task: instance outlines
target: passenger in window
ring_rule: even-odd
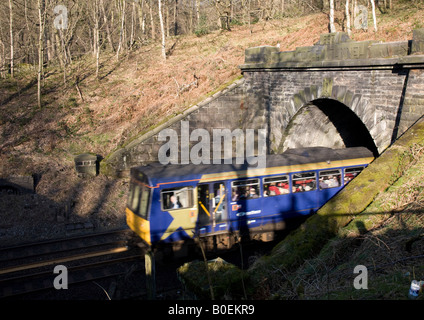
[[[278,183],[278,187],[280,194],[285,194],[289,193],[289,187],[288,183],[280,183],[282,182]]]
[[[348,173],[347,175],[346,173],[344,180],[345,184],[346,184],[352,180],[352,179],[356,176],[350,173]]]
[[[248,198],[251,199],[258,198],[258,194],[257,196],[255,188],[251,187],[250,190]]]
[[[238,190],[234,188],[232,190],[232,201],[236,201],[238,200],[240,195],[239,194]]]
[[[275,195],[279,195],[281,194],[280,189],[274,184],[276,183],[271,183],[271,185],[269,187],[269,191],[271,196]]]
[[[182,207],[182,206],[179,200],[175,195],[172,195],[170,198],[170,204],[168,209],[177,209]]]
[[[339,182],[337,180],[335,176],[330,176],[327,182],[329,188],[337,187],[339,186]]]
[[[319,180],[319,185],[320,189],[325,189],[329,187],[327,183],[326,182],[323,177],[320,177]]]

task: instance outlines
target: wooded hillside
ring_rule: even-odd
[[[366,27],[366,21],[362,21],[365,16],[361,11],[364,7],[369,8],[371,12],[374,7],[374,0],[279,0],[116,0],[112,1],[98,0],[89,1],[75,0],[9,0],[0,2],[0,75],[5,78],[7,71],[13,77],[16,69],[23,68],[27,65],[40,66],[38,72],[44,75],[43,64],[60,64],[63,70],[65,83],[69,66],[76,59],[84,55],[91,54],[97,63],[96,74],[99,70],[99,58],[103,51],[114,52],[118,60],[123,53],[137,50],[153,41],[160,41],[165,45],[167,39],[174,36],[186,34],[203,35],[218,29],[230,30],[237,25],[251,25],[258,22],[293,17],[300,17],[311,13],[324,12],[329,15],[329,30],[336,31],[335,23],[347,31],[356,26]],[[397,7],[390,0],[377,2],[377,8],[381,14]]]
[[[8,0],[0,2],[0,173],[1,177],[16,175],[37,175],[36,195],[11,197],[8,201],[1,201],[2,222],[0,226],[2,239],[19,239],[60,235],[62,226],[55,221],[58,212],[70,212],[69,221],[91,221],[99,228],[116,227],[116,221],[125,224],[124,213],[128,186],[126,180],[116,180],[100,175],[92,179],[82,180],[77,177],[74,166],[74,155],[91,152],[105,157],[123,144],[187,109],[241,76],[239,65],[243,63],[246,48],[263,45],[279,46],[282,51],[313,45],[319,40],[321,34],[329,31],[329,6],[313,2],[268,0],[256,1],[162,1],[166,60],[162,56],[163,49],[157,1],[88,1]],[[412,39],[412,30],[423,27],[422,15],[423,1],[394,1],[390,10],[381,2],[376,4],[378,31],[373,31],[371,5],[361,0],[356,3],[368,8],[368,30],[356,29],[353,24],[351,38],[355,40],[403,41]],[[346,30],[345,3],[335,1],[335,26],[337,31]],[[218,22],[219,11],[216,6],[231,3],[229,30]],[[67,29],[56,28],[65,20],[58,19],[63,11],[53,11],[59,4],[67,8]],[[251,9],[247,15],[245,3],[250,3]],[[93,15],[96,11],[98,26]]]

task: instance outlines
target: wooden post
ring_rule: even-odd
[[[155,260],[154,253],[152,249],[148,249],[145,253],[145,267],[146,281],[147,297],[150,301],[151,300],[155,299],[156,293],[155,272]]]

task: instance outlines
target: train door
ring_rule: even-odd
[[[211,183],[206,183],[198,185],[198,194],[199,226],[200,234],[213,233],[226,230],[228,217],[227,206],[227,190],[224,182],[215,182]]]

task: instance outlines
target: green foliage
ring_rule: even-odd
[[[231,19],[230,24],[232,26],[241,26],[245,24],[240,20],[236,18],[232,18],[234,19]]]
[[[205,35],[209,34],[209,28],[207,22],[207,18],[205,15],[201,15],[203,16],[200,16],[199,22],[194,32],[196,36],[200,37]]]
[[[197,261],[186,263],[177,270],[177,273],[180,279],[187,289],[199,299],[211,299],[208,279],[205,275],[208,271],[211,280],[212,287],[214,294],[214,298],[219,300],[231,297],[231,298],[235,299],[243,297],[243,283],[244,271],[229,263],[220,258],[218,258],[207,262],[208,268],[207,271],[204,261]]]

